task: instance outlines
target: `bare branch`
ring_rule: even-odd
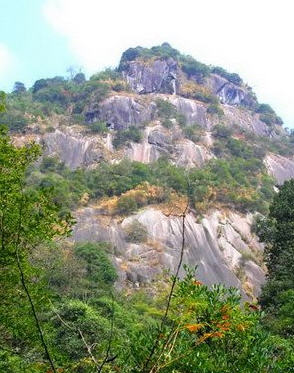
[[[45,341],[41,326],[36,312],[36,309],[29,291],[26,281],[23,269],[22,268],[19,252],[20,241],[22,225],[23,213],[24,197],[23,192],[21,200],[19,207],[19,211],[18,228],[15,243],[15,252],[18,270],[19,270],[22,286],[26,294],[30,304],[32,312],[38,332],[40,337],[41,343],[44,349],[45,354],[54,373],[57,372],[52,359],[50,355],[49,350]]]
[[[172,281],[172,285],[169,293],[167,303],[163,317],[154,343],[152,347],[149,355],[143,366],[142,372],[148,372],[148,367],[155,352],[158,346],[163,329],[165,325],[170,308],[172,298],[179,273],[182,263],[184,254],[185,244],[185,222],[186,216],[189,206],[189,200],[188,198],[186,206],[182,214],[177,216],[182,218],[182,241],[179,262],[175,274]],[[157,359],[149,371],[150,373],[153,372],[158,359]],[[168,340],[169,338],[171,336],[168,336]]]

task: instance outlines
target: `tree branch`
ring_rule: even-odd
[[[40,337],[41,343],[44,349],[45,354],[54,373],[57,372],[45,341],[41,326],[36,312],[35,306],[31,297],[30,292],[26,283],[24,272],[22,268],[21,261],[19,253],[19,249],[21,233],[23,215],[23,211],[24,197],[22,192],[22,196],[21,201],[19,207],[19,212],[18,227],[17,234],[15,242],[15,252],[18,270],[19,270],[21,282],[23,288],[26,294],[31,307],[32,312],[38,332]],[[21,189],[22,190],[22,186]]]

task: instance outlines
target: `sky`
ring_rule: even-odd
[[[88,76],[106,67],[115,67],[119,62],[120,56],[125,49],[139,45],[147,47],[168,42],[183,53],[191,55],[201,62],[224,67],[227,71],[239,73],[245,82],[252,86],[260,102],[269,103],[284,120],[286,126],[294,128],[294,102],[293,98],[294,80],[294,50],[293,46],[294,26],[293,18],[294,10],[294,0],[183,0],[179,1],[163,0],[0,0],[0,90],[11,91],[14,81],[23,81],[29,88],[37,79],[61,75],[66,76],[68,67],[73,66],[84,71]]]

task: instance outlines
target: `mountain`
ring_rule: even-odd
[[[107,69],[94,75],[87,81],[81,72],[69,80],[59,77],[38,80],[28,91],[19,83],[7,100],[8,111],[0,118],[10,129],[15,143],[20,144],[33,140],[41,144],[44,151],[43,159],[31,172],[29,179],[32,185],[54,185],[57,199],[73,212],[77,222],[74,228],[72,241],[105,241],[110,243],[109,254],[119,273],[118,285],[134,287],[147,286],[168,268],[173,272],[178,264],[182,237],[182,220],[180,216],[188,200],[189,208],[186,219],[186,245],[184,263],[197,268],[198,278],[206,284],[221,283],[243,289],[244,295],[254,298],[258,295],[265,273],[262,257],[263,248],[254,233],[255,215],[266,213],[276,187],[294,176],[294,138],[282,126],[283,122],[269,105],[259,103],[252,89],[236,74],[228,72],[221,68],[202,64],[190,56],[185,56],[165,43],[150,49],[138,47],[125,50],[117,69]]]

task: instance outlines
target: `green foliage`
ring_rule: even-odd
[[[175,106],[173,104],[166,100],[159,98],[156,99],[157,115],[160,120],[161,120],[161,124],[165,127],[167,128],[171,128],[173,124],[174,123],[170,120],[174,118],[175,118],[179,119],[182,124],[184,121],[183,117],[178,114],[177,115],[177,110]]]
[[[260,299],[261,304],[268,314],[266,320],[273,331],[286,336],[293,336],[294,324],[294,315],[292,311],[294,307],[294,299],[293,295],[294,283],[294,232],[294,180],[290,180],[285,182],[271,204],[268,219],[257,221],[257,231],[261,240],[266,243],[265,254],[265,260],[268,270],[267,282],[264,287]]]
[[[19,83],[18,81],[14,83],[13,93],[18,94],[20,94],[26,92],[26,89],[24,83],[20,82]]]
[[[88,126],[91,132],[100,134],[104,134],[108,132],[108,129],[106,123],[104,122],[98,121],[100,122],[94,122],[89,124]]]
[[[80,244],[76,245],[74,250],[75,254],[78,258],[82,258],[86,264],[86,276],[90,282],[94,284],[98,287],[102,284],[110,285],[113,284],[117,277],[115,270],[106,253],[105,250],[109,249],[109,245],[104,242],[99,242],[97,243],[88,243]]]
[[[216,372],[228,373],[233,371],[246,372],[256,371],[257,366],[260,371],[284,372],[291,368],[293,360],[293,351],[290,344],[283,340],[271,338],[268,333],[264,331],[259,323],[260,316],[258,312],[252,312],[247,304],[243,309],[240,305],[240,298],[235,289],[227,289],[220,285],[214,285],[210,289],[195,279],[190,271],[183,280],[177,280],[167,319],[163,327],[160,331],[160,336],[154,352],[145,369],[143,367],[146,362],[159,331],[147,324],[145,328],[145,334],[135,332],[134,339],[132,343],[132,359],[128,358],[126,353],[123,362],[123,369],[127,372],[132,371],[183,372],[200,371],[206,373]]]
[[[157,100],[156,98],[157,115],[158,113],[159,118],[167,118],[169,119],[177,115],[176,107],[173,104],[166,100],[158,98]]]
[[[216,126],[215,126],[213,131],[213,135],[218,138],[229,138],[233,133],[232,129],[229,127],[221,124]]]
[[[224,115],[224,113],[220,105],[218,104],[212,103],[214,104],[210,104],[207,109],[207,113],[214,115],[218,115],[220,117]]]
[[[197,61],[192,57],[190,56],[186,56],[182,58],[182,63],[181,67],[184,72],[189,76],[187,77],[196,77],[196,80],[200,83],[204,77],[208,76],[210,72],[210,68],[206,65]]]
[[[19,354],[24,354],[33,349],[34,351],[29,360],[41,360],[43,349],[39,336],[36,319],[32,313],[31,298],[39,308],[43,306],[47,291],[39,292],[43,285],[39,282],[38,271],[32,267],[29,258],[34,249],[50,242],[57,237],[65,236],[70,233],[72,220],[70,216],[59,217],[59,208],[54,202],[50,188],[31,189],[26,182],[26,174],[28,167],[40,156],[40,148],[35,144],[31,144],[21,147],[17,147],[12,144],[5,130],[1,127],[0,138],[0,231],[1,243],[0,270],[0,281],[1,285],[0,294],[1,299],[0,308],[0,335],[1,345],[4,344],[8,353],[2,357],[6,359],[0,366],[11,372],[20,371],[15,369],[19,367]],[[30,293],[30,303],[28,295]]]
[[[97,73],[90,77],[90,80],[104,81],[109,80],[114,80],[112,81],[118,80],[122,78],[120,73],[115,69],[108,68],[103,71]]]
[[[8,129],[12,131],[19,132],[23,131],[28,124],[29,123],[28,119],[23,116],[23,115],[15,113],[14,113],[5,112],[0,114],[0,123],[6,126],[7,126]]]
[[[155,46],[149,49],[145,48],[139,46],[135,48],[130,48],[125,51],[122,55],[118,70],[121,71],[127,68],[128,62],[133,61],[139,58],[146,60],[153,58],[159,58],[163,59],[172,58],[176,60],[180,63],[182,70],[190,77],[192,76],[196,78],[198,82],[202,81],[210,72],[210,68],[206,65],[197,61],[193,57],[182,55],[180,52],[173,48],[167,43],[163,43],[163,44],[159,46]]]
[[[196,124],[188,126],[187,126],[183,129],[184,135],[186,138],[196,143],[198,143],[200,140],[203,133],[203,129],[200,125]]]
[[[85,75],[86,74],[79,72],[81,73],[78,73],[74,76],[73,81],[74,82],[77,84],[80,84],[85,83],[86,80]]]
[[[128,142],[131,141],[139,143],[142,139],[142,134],[141,130],[137,127],[133,126],[130,126],[130,127],[124,130],[120,130],[115,133],[115,136],[112,143],[115,148],[118,148],[122,146]]]
[[[129,195],[124,195],[120,197],[117,204],[117,209],[118,213],[123,214],[128,214],[133,212],[137,210],[138,206],[135,196]]]
[[[181,56],[180,52],[173,48],[167,43],[163,43],[163,44],[159,46],[155,46],[149,49],[145,48],[139,46],[135,48],[130,48],[123,52],[120,62],[119,67],[119,71],[121,71],[127,67],[127,63],[134,60],[138,58],[149,59],[153,57],[163,58],[167,58],[171,57],[174,58],[178,58]]]
[[[221,67],[213,67],[211,71],[213,73],[219,75],[223,77],[232,83],[238,85],[238,86],[242,85],[243,82],[239,75],[235,73],[230,73]]]
[[[282,125],[283,123],[282,119],[279,117],[277,115],[270,105],[266,104],[259,104],[256,110],[256,112],[260,114],[259,116],[260,120],[270,126],[276,124]]]
[[[136,219],[129,223],[125,229],[127,240],[130,242],[137,243],[141,243],[146,242],[147,238],[147,231],[144,225],[137,220]]]
[[[6,97],[4,92],[2,91],[0,91],[0,113],[5,111],[5,99]]]

